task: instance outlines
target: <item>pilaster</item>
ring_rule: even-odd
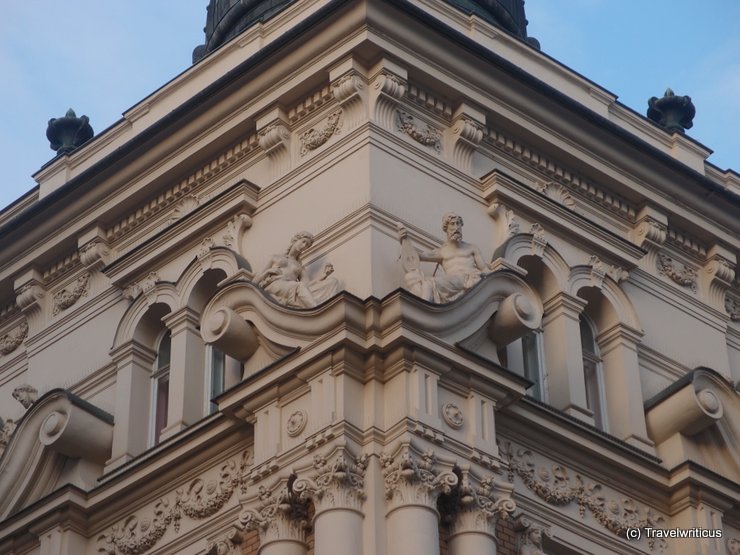
[[[205,351],[199,328],[199,315],[189,307],[185,307],[165,317],[164,322],[171,332],[171,355],[169,379],[169,392],[167,426],[162,430],[161,438],[165,439],[182,430],[202,417],[205,395]]]
[[[582,299],[561,292],[552,297],[544,303],[543,329],[544,349],[547,354],[547,367],[550,378],[548,382],[550,403],[557,408],[571,415],[587,422],[593,424],[593,414],[587,407],[579,321],[580,315],[587,303]]]

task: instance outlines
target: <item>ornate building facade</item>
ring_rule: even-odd
[[[71,144],[35,175],[40,187],[0,213],[0,553],[11,555],[147,554],[378,555],[740,553],[740,292],[735,270],[740,246],[740,175],[707,164],[709,150],[682,132],[691,124],[685,97],[652,99],[650,120],[625,108],[608,92],[540,52],[526,31],[523,2],[515,0],[325,0],[241,2],[214,0],[209,5],[205,44],[195,49],[192,67],[125,113],[121,121],[88,141],[87,123],[73,113]]]

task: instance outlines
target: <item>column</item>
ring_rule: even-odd
[[[257,509],[246,508],[239,517],[239,526],[246,530],[257,530],[260,538],[259,555],[306,555],[308,548],[306,541],[307,513],[306,504],[302,502],[288,489],[287,485],[281,485],[272,492],[261,487],[259,497],[259,505]]]
[[[618,324],[597,337],[603,367],[604,387],[606,394],[606,408],[608,419],[608,432],[643,450],[654,453],[654,443],[648,439],[640,378],[637,346],[642,334],[621,324]]]
[[[585,300],[561,292],[547,300],[544,306],[543,331],[544,348],[546,355],[546,363],[549,376],[548,385],[549,401],[555,407],[573,416],[592,424],[594,423],[592,412],[587,408],[579,323],[579,316],[587,304]]]
[[[156,356],[156,352],[133,339],[115,349],[111,355],[117,367],[115,399],[115,420],[111,458],[106,464],[105,472],[108,472],[130,460],[147,449],[149,426],[150,402],[150,377]]]
[[[412,452],[407,446],[392,456],[381,455],[385,487],[386,503],[387,549],[388,555],[407,555],[411,553],[418,553],[426,555],[439,555],[439,531],[438,526],[439,516],[436,506],[437,497],[444,493],[448,493],[457,485],[458,479],[452,471],[441,471],[436,468],[434,455],[430,452],[420,455]]]
[[[164,322],[171,332],[171,351],[167,426],[162,430],[161,439],[172,436],[203,417],[205,402],[205,348],[199,329],[199,315],[187,306],[165,317]]]
[[[310,477],[296,479],[293,485],[293,491],[303,500],[311,500],[314,504],[315,514],[313,523],[315,544],[313,552],[323,555],[361,555],[363,538],[362,529],[364,516],[361,507],[365,498],[364,487],[364,475],[366,467],[366,458],[354,460],[349,454],[342,452],[330,459],[318,456],[314,462],[314,474]]]
[[[492,477],[477,481],[468,471],[463,471],[457,502],[450,517],[451,523],[448,545],[449,555],[495,555],[497,549],[495,531],[497,519],[501,517],[506,518],[517,508],[511,497],[513,484],[497,481]]]

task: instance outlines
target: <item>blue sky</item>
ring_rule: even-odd
[[[5,78],[0,90],[0,150],[4,173],[0,186],[0,207],[5,206],[36,185],[31,176],[53,156],[44,133],[49,118],[63,116],[69,107],[89,117],[96,134],[116,122],[126,110],[189,66],[193,47],[202,42],[207,0],[65,0],[26,0],[22,2],[4,2],[0,28],[0,74]],[[740,168],[740,0],[566,0],[526,0],[529,34],[540,39],[543,51],[620,97],[619,101],[644,115],[649,97],[660,96],[670,86],[678,95],[690,94],[698,111],[689,135],[715,151],[709,160],[721,168]]]

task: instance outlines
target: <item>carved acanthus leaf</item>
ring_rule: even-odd
[[[19,347],[27,336],[29,329],[28,323],[24,320],[15,328],[8,333],[0,337],[0,354],[5,355],[9,354]]]
[[[423,128],[419,127],[415,122],[415,117],[401,110],[397,110],[397,116],[398,130],[403,132],[415,141],[424,146],[430,147],[439,153],[441,146],[441,132],[428,125]]]
[[[60,312],[72,306],[82,297],[87,295],[90,276],[90,272],[85,272],[71,285],[54,294],[54,303],[53,314],[56,315]]]
[[[247,466],[251,464],[251,452],[244,452],[238,464],[236,460],[229,460],[221,466],[217,480],[206,480],[199,478],[192,480],[185,489],[177,489],[173,499],[163,497],[153,506],[153,518],[140,519],[137,515],[128,516],[124,521],[98,537],[98,552],[108,555],[138,555],[153,547],[172,526],[175,532],[179,532],[181,519],[185,516],[194,520],[201,520],[212,516],[220,511],[233,496],[235,490],[246,482]]]
[[[657,257],[657,267],[660,274],[668,277],[677,284],[685,287],[689,287],[692,291],[696,292],[697,288],[697,274],[696,270],[686,265],[681,268],[672,258],[660,252]]]
[[[553,182],[539,183],[535,188],[541,193],[545,195],[571,210],[576,211],[576,204],[574,199],[564,186]]]
[[[286,484],[271,491],[263,486],[259,486],[259,508],[247,508],[239,515],[238,526],[245,530],[257,530],[260,535],[261,544],[276,539],[291,539],[303,543],[308,525],[308,517],[307,504],[299,498]]]
[[[603,283],[604,278],[608,276],[617,283],[625,280],[629,277],[629,273],[618,266],[613,265],[609,265],[600,260],[596,255],[592,255],[587,264],[592,270],[592,280],[599,288]]]
[[[317,513],[328,508],[352,508],[359,509],[365,497],[364,488],[364,476],[367,465],[367,457],[363,456],[352,460],[348,454],[340,453],[330,462],[325,456],[315,455],[313,467],[314,475],[307,477],[299,477],[294,482],[292,488],[301,500],[312,500],[315,504]]]
[[[502,453],[508,459],[509,467],[509,480],[513,482],[515,476],[519,477],[527,488],[549,504],[564,507],[574,503],[578,506],[579,515],[584,518],[587,512],[593,515],[597,522],[613,533],[621,537],[626,537],[628,528],[662,527],[666,524],[665,518],[654,513],[651,508],[642,507],[632,499],[625,497],[619,500],[607,498],[603,491],[603,486],[595,482],[586,479],[579,474],[573,474],[564,466],[557,464],[535,464],[533,453],[527,449],[514,447],[511,443],[507,443]],[[651,550],[657,546],[661,551],[666,547],[665,539],[658,542],[652,539],[649,543]]]
[[[541,258],[547,245],[547,241],[545,231],[543,227],[538,223],[533,223],[530,229],[530,233],[532,236],[532,240],[531,247],[534,254]]]
[[[389,503],[400,505],[413,502],[420,502],[433,507],[438,496],[442,494],[448,494],[458,484],[458,477],[451,471],[441,471],[436,468],[435,457],[431,451],[418,456],[407,447],[394,457],[383,453],[380,458],[383,471],[386,498]]]
[[[229,222],[226,231],[223,236],[223,242],[226,247],[233,248],[238,252],[242,237],[246,231],[252,226],[253,222],[252,218],[247,214],[242,213],[234,216]]]

